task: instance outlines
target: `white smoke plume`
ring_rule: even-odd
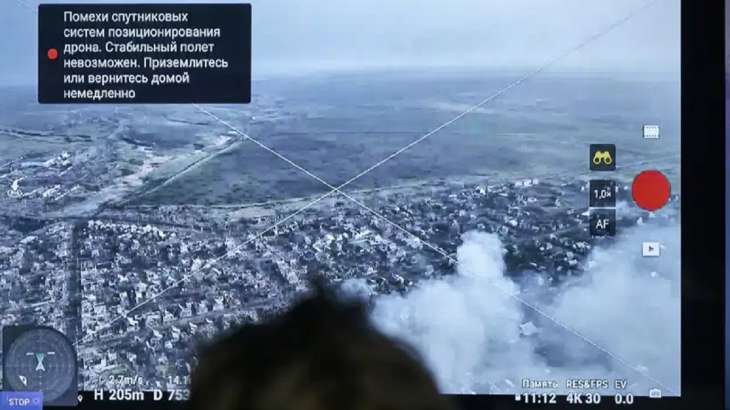
[[[649,378],[627,373],[632,380],[648,382],[651,387],[660,382],[659,386],[676,394],[680,392],[681,330],[680,234],[678,226],[661,228],[645,226],[630,232],[614,245],[606,248],[597,248],[589,258],[588,274],[564,286],[550,308],[552,315],[573,328]],[[563,338],[563,348],[571,352],[570,359],[575,362],[599,359],[600,352],[592,346],[579,342],[579,338]],[[642,241],[656,241],[662,244],[661,255],[656,258],[642,257]],[[613,370],[626,372],[614,363]]]
[[[457,274],[422,281],[404,296],[395,294],[375,296],[371,318],[379,328],[413,346],[421,355],[444,393],[508,393],[521,391],[521,381],[525,378],[557,381],[564,393],[566,380],[572,378],[616,380],[623,378],[629,381],[628,391],[645,396],[652,387],[662,388],[665,395],[680,394],[680,362],[679,230],[677,226],[660,228],[644,226],[626,233],[609,246],[596,248],[588,258],[589,267],[584,275],[555,289],[536,285],[540,281],[526,281],[520,286],[504,275],[503,246],[496,235],[477,232],[466,233],[457,253]],[[641,240],[663,240],[662,257],[650,260],[641,256]],[[368,296],[373,294],[362,282],[345,284],[347,293]],[[555,323],[553,319],[579,333],[610,353],[605,352]],[[537,306],[551,318],[537,314],[524,305],[523,300]],[[525,331],[527,322],[533,322],[537,327],[535,335]],[[612,385],[604,393],[612,395],[615,391]]]

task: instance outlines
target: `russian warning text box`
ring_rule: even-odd
[[[38,99],[40,103],[250,103],[251,86],[251,4],[44,4],[39,6],[38,21]]]

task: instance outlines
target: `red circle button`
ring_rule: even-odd
[[[649,170],[642,172],[634,178],[632,189],[632,194],[635,202],[641,208],[650,211],[655,211],[662,208],[668,203],[671,193],[671,185],[667,177],[661,172],[654,170]]]
[[[58,50],[54,48],[52,48],[48,50],[47,55],[48,59],[52,61],[57,59],[59,55]]]

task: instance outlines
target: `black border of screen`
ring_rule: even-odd
[[[724,410],[725,357],[724,353],[725,327],[725,106],[725,0],[682,0],[681,20],[682,66],[681,84],[682,176],[681,198],[682,262],[682,396],[677,398],[650,399],[638,397],[632,406],[615,405],[611,397],[604,397],[601,404],[585,406],[589,408],[682,409]],[[573,408],[580,407],[567,404],[562,396],[555,405],[515,403],[513,395],[453,395],[457,409],[478,409]],[[85,399],[78,409],[136,409],[145,408],[164,409],[185,408],[184,403],[164,402],[93,402],[91,392],[84,392]]]

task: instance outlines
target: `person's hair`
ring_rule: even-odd
[[[315,294],[297,303],[285,314],[266,323],[244,326],[204,349],[200,354],[199,364],[193,372],[189,405],[191,409],[232,410],[439,410],[451,409],[446,397],[441,396],[430,374],[420,362],[415,353],[379,332],[371,324],[361,303],[340,300],[320,288]]]

